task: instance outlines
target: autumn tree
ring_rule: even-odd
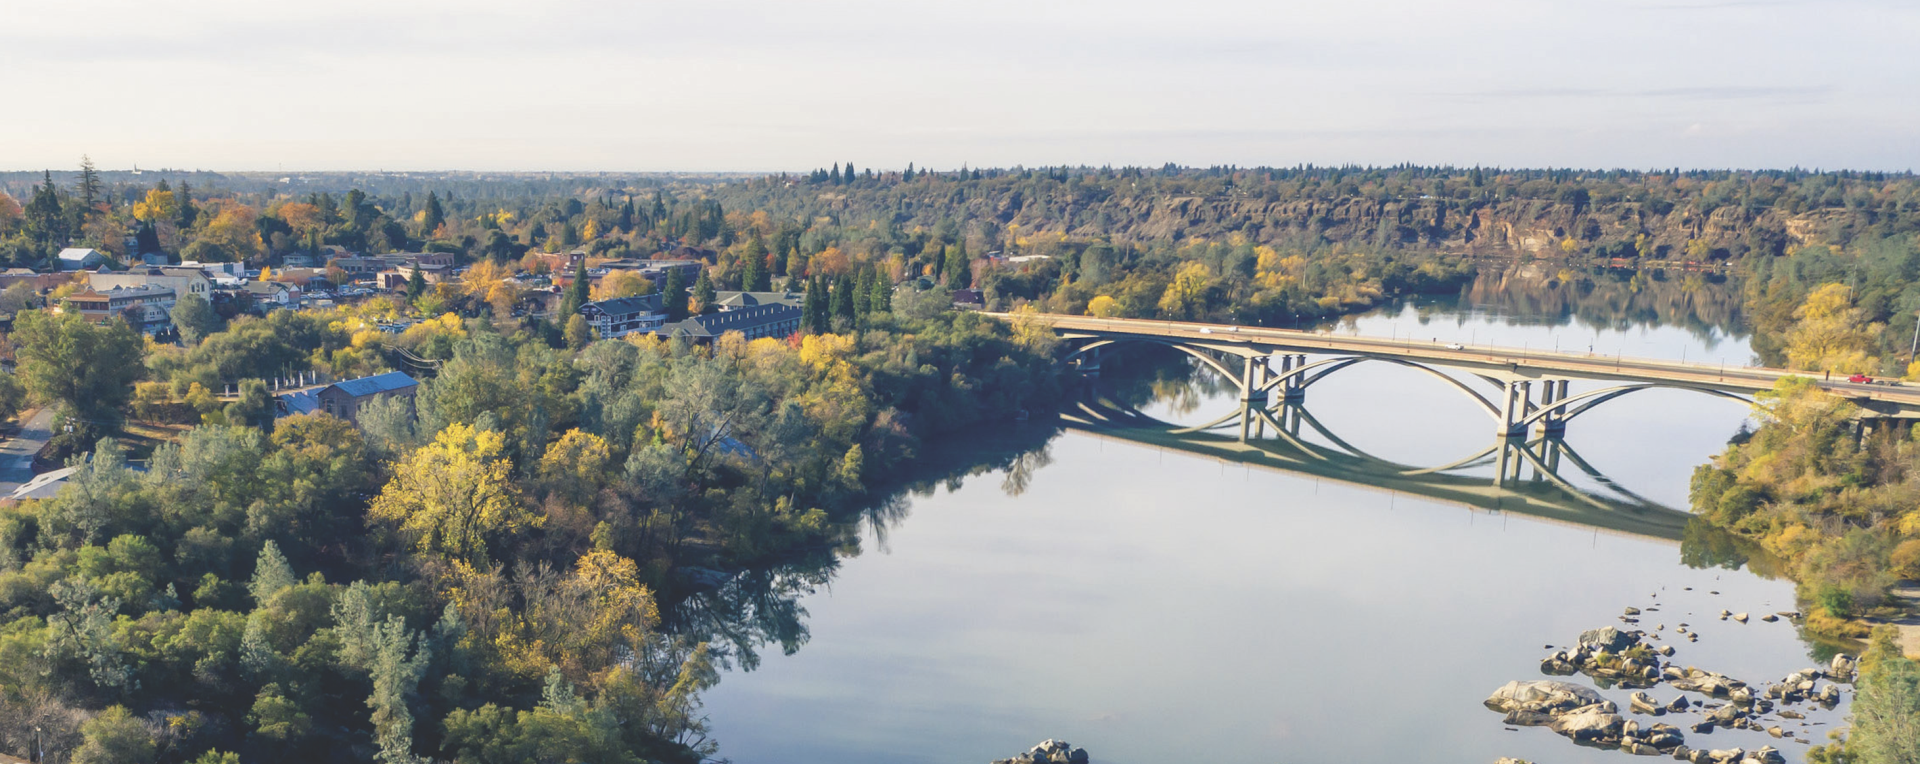
[[[1789,366],[1796,369],[1849,373],[1874,371],[1880,360],[1868,354],[1878,333],[1885,327],[1871,322],[1866,311],[1854,306],[1851,289],[1844,284],[1830,283],[1813,290],[1794,314],[1796,321],[1786,332],[1785,341]]]
[[[371,519],[394,525],[422,551],[450,558],[477,561],[486,559],[489,541],[501,535],[510,534],[533,523],[533,518],[520,503],[518,488],[513,482],[511,464],[504,456],[505,439],[501,434],[454,422],[439,434],[431,444],[416,450],[394,468],[394,476],[368,509]]]
[[[143,342],[139,334],[117,318],[97,325],[87,321],[76,312],[54,313],[36,310],[18,313],[11,339],[16,347],[18,373],[28,392],[38,399],[58,403],[69,417],[79,420],[85,429],[118,422],[118,409],[130,399],[133,384],[142,371]]]

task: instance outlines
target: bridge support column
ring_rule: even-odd
[[[1495,435],[1504,438],[1525,437],[1525,427],[1521,424],[1532,405],[1531,396],[1531,383],[1527,381],[1511,381],[1505,382],[1500,410],[1500,422]]]
[[[1542,384],[1539,407],[1549,412],[1539,420],[1536,430],[1539,434],[1545,436],[1558,436],[1564,434],[1566,424],[1563,418],[1565,412],[1563,406],[1556,403],[1566,398],[1568,382],[1564,380],[1545,380]]]
[[[1289,376],[1281,386],[1284,401],[1296,403],[1304,401],[1304,388],[1301,377],[1296,376]],[[1281,362],[1280,373],[1284,376],[1306,365],[1306,356],[1302,354],[1294,354],[1290,353],[1280,356]]]
[[[1100,375],[1102,358],[1105,348],[1097,347],[1082,354],[1075,362],[1077,369],[1081,374],[1089,376],[1096,376]]]
[[[1263,408],[1268,398],[1268,393],[1264,386],[1268,377],[1268,358],[1264,356],[1245,357],[1240,384],[1240,392],[1241,412],[1239,434],[1239,441],[1244,443],[1248,440],[1255,420],[1254,411],[1256,407]]]

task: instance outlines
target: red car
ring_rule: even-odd
[[[1851,383],[1867,383],[1869,384],[1873,382],[1872,378],[1866,375],[1857,373],[1850,376],[1847,381]]]

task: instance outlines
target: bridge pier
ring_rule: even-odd
[[[1563,417],[1565,413],[1563,406],[1555,404],[1568,396],[1568,382],[1564,380],[1543,380],[1539,408],[1548,410],[1546,414],[1538,421],[1537,433],[1544,436],[1558,436],[1564,434],[1566,426]]]
[[[1516,380],[1504,382],[1499,415],[1501,420],[1495,435],[1504,439],[1519,437],[1524,438],[1526,429],[1523,423],[1533,406],[1531,398],[1531,381]]]
[[[1279,374],[1286,379],[1280,384],[1283,400],[1292,403],[1298,403],[1304,400],[1304,387],[1302,378],[1297,375],[1291,375],[1292,372],[1305,366],[1307,362],[1306,356],[1302,354],[1286,353],[1278,356],[1280,363]]]

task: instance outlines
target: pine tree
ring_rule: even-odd
[[[68,242],[69,234],[56,186],[52,180],[50,171],[45,171],[43,183],[35,188],[31,199],[25,209],[27,227],[34,237],[46,246],[63,246]]]
[[[632,200],[630,193],[626,198],[621,210],[617,223],[618,230],[624,234],[633,231],[636,212]]]
[[[423,217],[421,234],[422,238],[431,238],[444,222],[445,218],[444,210],[436,193],[430,191]]]
[[[270,540],[265,542],[257,558],[255,570],[249,586],[249,592],[257,607],[264,607],[274,594],[287,587],[295,585],[298,581],[291,567],[274,542]]]
[[[914,168],[912,163],[910,162],[907,166],[902,175],[902,182],[911,182],[914,177]]]
[[[708,272],[703,266],[693,288],[693,298],[697,305],[701,314],[714,312],[716,308],[716,292]]]
[[[830,301],[832,318],[837,321],[844,318],[850,327],[856,316],[852,297],[853,287],[850,278],[843,274],[834,280]]]
[[[191,229],[199,216],[199,212],[193,201],[189,184],[183,181],[178,192],[176,192],[176,200],[178,211],[177,227],[183,231]]]
[[[750,249],[742,256],[739,277],[741,291],[765,291],[756,287],[764,276],[764,271],[762,264],[764,256],[755,256]]]
[[[426,290],[426,284],[424,280],[422,269],[416,265],[413,269],[409,278],[406,291],[407,300],[411,302],[419,298]]]
[[[88,156],[83,155],[78,186],[82,199],[82,214],[87,215],[95,212],[95,204],[102,199],[102,187],[97,170]]]
[[[873,312],[885,313],[891,311],[891,299],[893,291],[893,285],[890,278],[886,274],[876,271],[871,287],[871,293],[869,299],[869,309]]]
[[[843,182],[839,163],[835,163],[830,174],[830,180],[835,185],[841,185]]]
[[[820,277],[816,276],[809,279],[803,304],[803,318],[809,333],[824,334],[829,331],[829,312],[825,290]]]
[[[972,280],[970,261],[966,253],[964,240],[953,246],[946,258],[946,275],[947,287],[952,290],[957,290],[970,288]]]
[[[856,317],[863,319],[871,312],[871,301],[873,274],[871,268],[862,268],[859,272],[857,279],[853,286],[852,300],[854,313]]]
[[[577,314],[581,307],[589,301],[590,294],[587,270],[583,259],[576,267],[572,282],[563,298],[561,316],[571,316]]]
[[[664,305],[671,321],[678,321],[687,318],[687,289],[682,268],[674,267],[669,269],[666,279],[666,285],[663,295]]]

